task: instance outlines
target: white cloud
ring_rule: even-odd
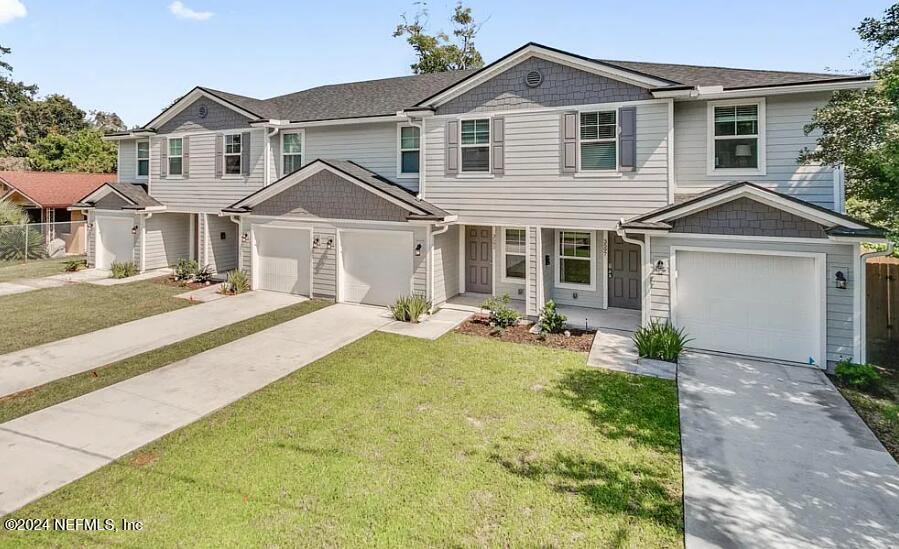
[[[27,14],[26,6],[19,0],[0,0],[0,24],[4,24],[18,18],[24,18]]]
[[[210,11],[196,11],[186,6],[180,1],[176,0],[169,5],[169,11],[178,18],[199,21],[204,21],[209,19],[215,14]],[[0,0],[1,3],[5,0]],[[15,2],[16,0],[11,0]]]

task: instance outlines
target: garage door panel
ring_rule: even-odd
[[[688,251],[676,251],[676,282],[677,294],[675,321],[693,338],[690,347],[806,363],[811,358],[820,363],[820,308],[815,260],[811,257]]]
[[[341,291],[341,301],[379,305],[391,305],[397,297],[408,295],[411,290],[412,266],[412,234],[404,232],[359,231],[342,231],[340,235]]]
[[[108,216],[97,216],[96,221],[97,229],[96,258],[97,268],[108,269],[113,262],[124,262],[133,261],[134,237],[132,230],[134,220],[126,217]]]
[[[304,295],[311,295],[311,230],[303,228],[271,227],[260,226],[253,228],[256,248],[256,280],[255,285],[257,289]]]

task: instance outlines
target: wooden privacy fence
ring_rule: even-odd
[[[872,258],[866,263],[866,302],[867,316],[866,323],[867,337],[869,346],[899,345],[899,258]]]

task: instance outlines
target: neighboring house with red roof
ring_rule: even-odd
[[[32,222],[40,223],[77,221],[84,218],[80,211],[69,212],[67,208],[95,190],[107,182],[116,181],[116,173],[76,173],[21,171],[0,171],[0,200],[8,200],[25,208],[28,212]]]

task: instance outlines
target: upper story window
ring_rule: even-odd
[[[399,155],[400,175],[418,175],[420,168],[420,128],[412,126],[399,126]]]
[[[508,280],[517,281],[521,281],[525,279],[526,262],[526,234],[525,229],[519,228],[505,228],[503,234],[503,242],[504,278]]]
[[[557,234],[557,257],[556,280],[557,286],[565,288],[594,288],[593,274],[594,248],[593,242],[594,232],[588,231],[559,230]]]
[[[282,134],[282,176],[285,176],[296,171],[301,168],[303,161],[303,142],[304,134],[301,132],[289,132]]]
[[[618,148],[617,111],[580,112],[580,123],[579,130],[580,146],[579,157],[581,170],[617,170]]]
[[[461,121],[461,138],[460,142],[461,156],[461,172],[489,172],[490,160],[490,119],[483,119],[465,120]]]
[[[168,144],[167,159],[168,157],[168,176],[179,176],[183,174],[183,142],[182,138],[170,138],[167,140]]]
[[[150,144],[148,140],[136,142],[136,177],[147,177],[149,173]]]
[[[738,173],[753,174],[764,173],[765,164],[764,137],[764,127],[765,105],[763,100],[740,100],[742,101],[713,102],[709,104],[709,174],[717,172],[732,174]]]
[[[241,158],[242,154],[241,145],[241,134],[226,134],[224,137],[224,174],[229,175],[239,175],[242,173]]]

